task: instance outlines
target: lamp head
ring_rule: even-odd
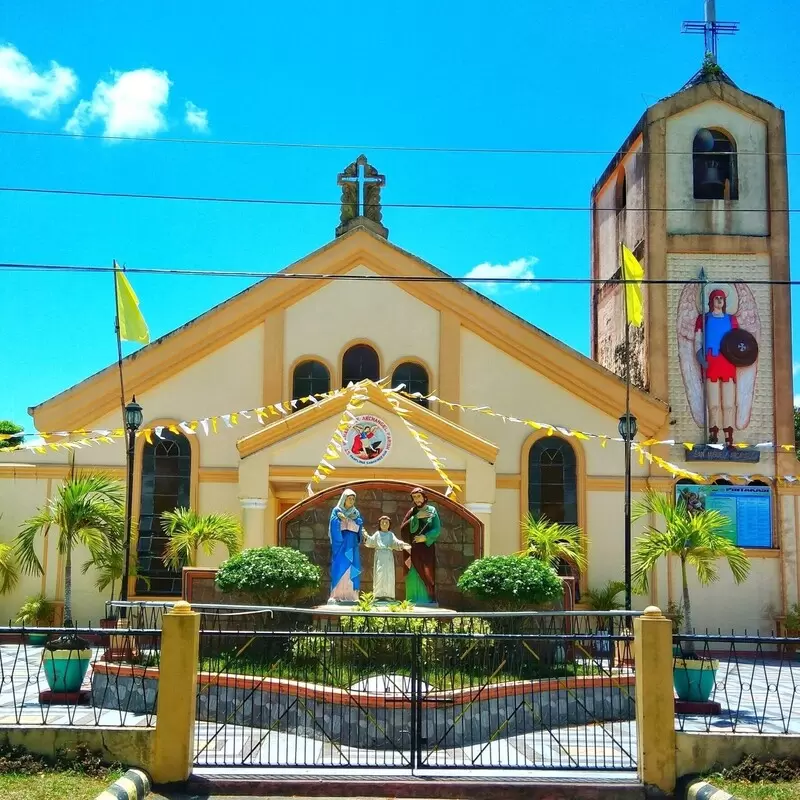
[[[128,430],[135,431],[139,429],[142,423],[143,419],[142,407],[137,403],[134,396],[131,402],[128,403],[125,407],[125,423]]]

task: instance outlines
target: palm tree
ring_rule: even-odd
[[[583,540],[583,531],[579,526],[552,522],[545,517],[535,517],[528,512],[522,522],[522,531],[527,553],[554,568],[558,567],[560,562],[565,561],[582,570],[586,569],[587,563]]]
[[[605,586],[595,589],[587,589],[583,594],[583,598],[592,610],[602,611],[619,609],[619,604],[616,600],[620,594],[625,591],[626,586],[623,581],[609,580]]]
[[[659,560],[674,555],[680,560],[682,584],[684,633],[688,635],[692,632],[691,608],[686,567],[694,567],[700,586],[707,586],[720,578],[716,562],[722,558],[726,561],[737,584],[742,583],[749,574],[750,562],[742,550],[722,533],[731,525],[726,516],[715,510],[690,511],[683,499],[676,500],[671,496],[650,490],[643,498],[635,503],[632,510],[632,519],[636,520],[646,515],[654,514],[663,520],[663,531],[647,524],[646,531],[635,543],[632,561],[632,587],[637,594],[645,594],[649,589],[651,572]]]
[[[222,544],[228,551],[229,556],[235,555],[242,548],[242,531],[240,521],[229,513],[211,513],[202,515],[191,509],[185,508],[178,508],[173,511],[163,512],[161,516],[162,527],[168,539],[164,552],[163,559],[166,566],[177,571],[183,566],[196,566],[198,552],[201,548],[206,555],[211,555],[218,544]]]
[[[82,575],[94,569],[96,573],[95,580],[95,586],[99,592],[103,592],[110,587],[111,591],[110,601],[115,601],[117,581],[121,583],[123,577],[124,555],[124,529],[123,536],[119,538],[115,535],[109,537],[108,544],[99,551],[91,556],[82,566]],[[132,578],[140,577],[149,587],[149,580],[143,576],[138,576],[135,552],[136,540],[135,524],[132,530],[132,540],[128,575]]]
[[[57,550],[65,558],[64,595],[64,625],[72,625],[72,552],[77,545],[82,544],[88,549],[92,559],[111,547],[110,540],[123,538],[124,532],[124,496],[122,484],[102,474],[78,474],[67,479],[59,486],[57,496],[50,499],[40,511],[24,523],[14,543],[14,551],[21,569],[28,574],[42,574],[42,566],[36,551],[36,542],[39,535],[46,534],[52,525],[58,528]]]

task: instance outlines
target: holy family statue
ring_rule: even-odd
[[[405,598],[415,604],[435,604],[435,543],[440,534],[441,528],[438,512],[428,501],[427,492],[418,486],[410,492],[412,504],[400,526],[400,539],[391,529],[392,518],[384,515],[378,519],[379,529],[371,534],[365,530],[362,516],[357,507],[355,490],[346,488],[331,512],[329,522],[329,535],[331,547],[331,587],[329,603],[355,603],[358,599],[361,582],[361,569],[360,548],[362,544],[375,551],[373,583],[373,594],[379,600],[395,599],[395,551],[404,551]]]

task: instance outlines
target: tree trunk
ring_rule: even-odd
[[[64,596],[64,627],[71,626],[72,622],[72,608],[71,604],[72,596],[72,555],[71,548],[69,546],[66,554],[65,571]]]
[[[684,632],[687,636],[692,634],[691,608],[690,602],[687,573],[685,556],[681,556],[681,565],[684,623]],[[694,654],[694,642],[685,642],[684,651],[690,655]]]

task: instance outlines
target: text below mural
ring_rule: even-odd
[[[753,485],[747,486],[725,485],[684,485],[676,485],[676,497],[683,500],[690,511],[715,510],[726,516],[730,524],[722,533],[740,548],[772,548],[771,497],[770,487]]]
[[[381,462],[390,452],[392,445],[392,434],[386,422],[378,417],[370,414],[357,416],[347,432],[345,442],[345,451],[349,459],[355,463],[365,466],[370,466]]]

